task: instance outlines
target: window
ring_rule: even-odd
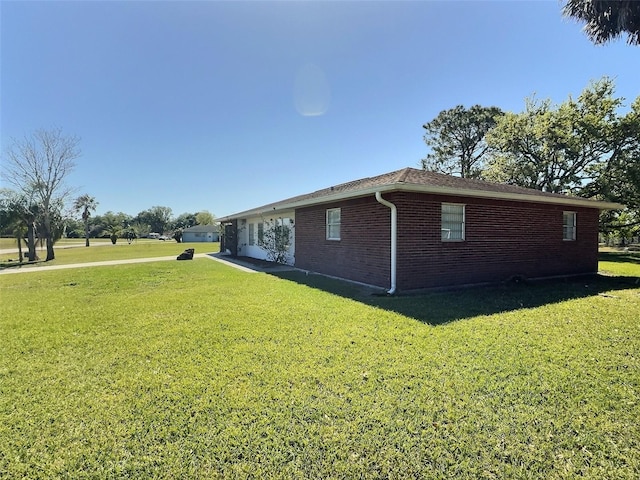
[[[340,240],[341,208],[334,208],[332,209],[327,209],[326,214],[326,238],[329,240]]]
[[[264,238],[264,224],[263,222],[259,222],[257,225],[258,235],[258,243],[260,246],[263,242]]]
[[[572,241],[576,240],[576,212],[568,212],[564,211],[563,214],[563,240],[568,241]]]
[[[465,237],[465,204],[449,204],[443,203],[441,213],[441,237],[442,241],[462,241]]]
[[[251,245],[255,245],[255,225],[254,223],[250,223],[248,227],[248,244]]]

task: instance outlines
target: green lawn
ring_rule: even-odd
[[[356,286],[296,272],[249,274],[203,259],[0,276],[0,478],[415,478],[636,479],[640,477],[640,261],[638,256],[606,254],[600,267],[615,276],[576,281],[518,285],[391,298],[375,296]]]

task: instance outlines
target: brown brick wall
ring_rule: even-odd
[[[296,210],[295,240],[296,244],[296,258],[295,265],[299,268],[376,285],[384,286],[390,283],[390,216],[388,208],[378,203],[373,197],[358,199],[338,204],[330,204],[304,208]],[[341,207],[341,241],[326,240],[326,209]]]
[[[396,204],[398,211],[398,259],[397,286],[400,291],[430,287],[504,281],[516,275],[530,278],[596,272],[598,210],[548,205],[397,192],[392,194],[384,194],[384,198]],[[296,210],[296,267],[385,287],[390,284],[390,210],[371,197],[336,204],[311,207]],[[466,225],[465,240],[461,242],[442,242],[440,230],[440,206],[442,202],[466,204]],[[341,241],[325,240],[325,209],[341,207]],[[577,211],[577,241],[562,241],[562,214],[564,210]]]

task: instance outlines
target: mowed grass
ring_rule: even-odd
[[[606,270],[621,277],[500,287],[392,298],[374,296],[359,287],[297,272],[279,274],[245,273],[204,258],[186,262],[162,262],[0,276],[0,478],[548,478],[639,479],[640,473],[640,265],[633,256],[607,258]]]

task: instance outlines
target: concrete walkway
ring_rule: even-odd
[[[0,270],[0,275],[5,274],[13,274],[68,269],[93,267],[126,264],[142,263],[164,261],[176,261],[176,255],[169,256],[105,261],[59,265],[30,265],[11,267]],[[259,272],[264,270],[257,267],[253,267],[249,264],[239,262],[221,255],[213,253],[200,253],[194,255],[194,258],[208,258],[248,273],[252,273]]]

